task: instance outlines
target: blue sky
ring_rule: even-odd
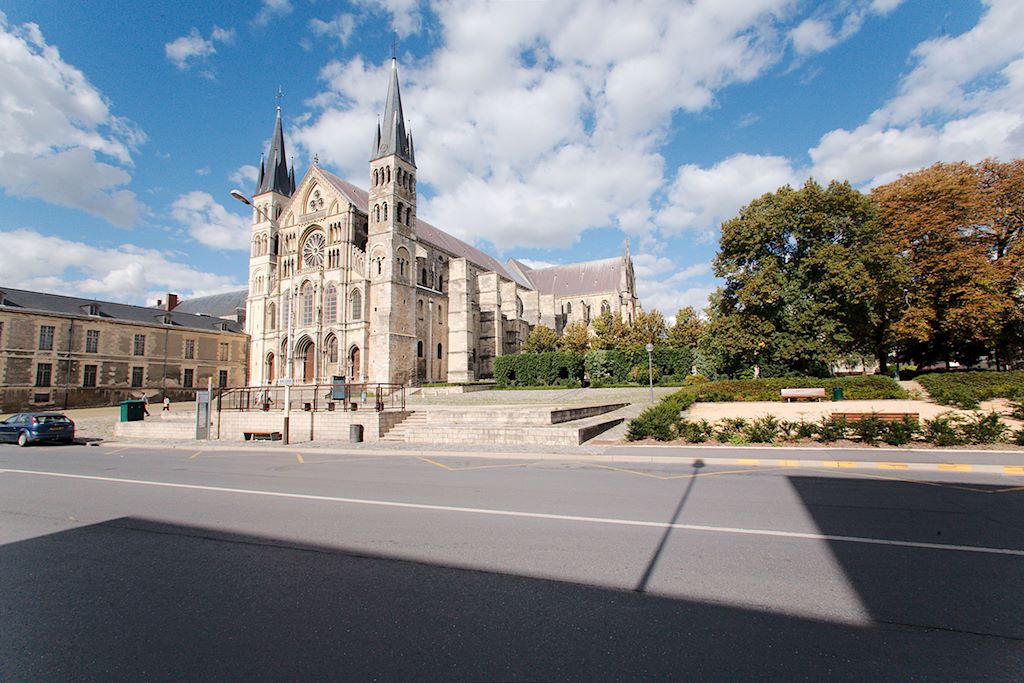
[[[616,255],[629,238],[643,304],[671,315],[683,304],[702,306],[716,283],[710,271],[720,224],[753,198],[782,185],[837,178],[867,189],[934,162],[1024,156],[1024,4],[1016,0],[836,0],[830,3],[789,0],[563,0],[498,3],[412,0],[160,2],[5,0],[0,6],[0,236],[0,284],[144,304],[174,290],[186,297],[246,286],[248,212],[227,195],[232,187],[253,191],[255,166],[271,135],[278,86],[282,87],[286,142],[302,176],[315,153],[323,166],[365,187],[373,127],[383,104],[393,40],[397,40],[405,112],[416,142],[421,217],[501,257],[556,264]]]

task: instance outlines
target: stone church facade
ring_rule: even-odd
[[[396,64],[393,59],[384,114],[373,139],[368,192],[313,164],[299,183],[287,165],[280,107],[267,157],[261,161],[256,190],[252,197],[253,214],[246,321],[251,346],[249,384],[267,385],[289,376],[298,384],[328,383],[333,375],[343,375],[351,382],[410,384],[471,381],[491,376],[495,356],[517,352],[532,328],[540,323],[561,331],[569,322],[590,320],[604,311],[617,312],[630,321],[640,307],[628,246],[619,258],[535,269],[513,259],[506,264],[417,217],[417,171],[412,134],[406,131]]]

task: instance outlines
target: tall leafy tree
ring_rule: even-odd
[[[663,314],[653,308],[650,312],[638,311],[634,317],[628,338],[630,343],[641,347],[649,343],[658,344],[663,342],[667,334],[667,324]]]
[[[884,365],[894,312],[880,302],[880,294],[899,283],[879,282],[889,275],[896,252],[877,246],[878,228],[875,211],[869,199],[846,183],[832,182],[826,189],[811,179],[798,191],[787,186],[754,200],[723,226],[713,272],[726,283],[711,299],[710,320],[701,340],[701,353],[717,362],[719,371],[735,375],[757,364],[765,375],[794,373],[814,375],[823,374],[847,352],[869,350]]]
[[[1013,240],[1001,210],[998,192],[984,187],[999,185],[992,177],[999,175],[993,165],[984,171],[964,163],[940,164],[906,176],[872,191],[883,223],[883,238],[898,247],[910,274],[906,292],[907,307],[893,328],[919,362],[972,360],[997,344],[1017,312],[1005,272],[996,264],[1012,251]]]
[[[705,324],[691,305],[678,310],[673,326],[667,331],[667,345],[675,348],[696,348]]]
[[[604,312],[592,321],[595,337],[591,342],[592,348],[600,350],[607,350],[623,348],[628,344],[630,329],[620,313]]]
[[[589,350],[591,341],[590,334],[587,324],[582,321],[577,321],[567,325],[558,341],[558,346],[559,350],[572,352],[583,354]]]
[[[558,336],[556,332],[550,328],[544,325],[537,325],[530,333],[523,342],[522,351],[526,353],[540,353],[549,352],[557,350],[558,342]]]

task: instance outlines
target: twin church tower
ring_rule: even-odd
[[[269,150],[261,161],[254,195],[246,327],[250,337],[249,384],[270,385],[287,376],[299,384],[322,384],[339,374],[354,382],[416,384],[425,382],[470,381],[490,376],[494,357],[517,351],[532,327],[542,322],[558,330],[573,319],[570,299],[580,298],[580,317],[601,297],[601,310],[616,310],[631,318],[639,304],[634,294],[632,264],[627,251],[622,258],[568,266],[589,272],[563,274],[562,295],[545,285],[545,270],[533,270],[514,260],[504,265],[478,249],[417,218],[417,172],[412,134],[407,130],[401,101],[397,63],[393,58],[383,117],[374,135],[369,166],[369,193],[320,167],[316,159],[298,184],[287,160],[279,106]]]

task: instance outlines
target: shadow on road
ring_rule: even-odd
[[[1017,679],[1024,662],[1019,642],[903,627],[843,625],[773,613],[532,578],[404,561],[341,547],[295,546],[284,540],[134,518],[124,518],[0,546],[0,680],[405,679],[481,680],[746,679]]]
[[[665,528],[664,532],[635,589],[636,592],[642,593],[646,592],[650,579],[665,548],[673,528],[670,526]],[[697,476],[690,476],[686,488],[671,518],[668,523],[673,525],[678,523],[684,507],[697,480]],[[691,475],[696,475],[705,464],[699,460],[693,463]]]

